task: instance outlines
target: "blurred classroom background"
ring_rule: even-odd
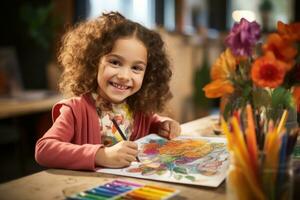
[[[159,32],[166,44],[166,48],[173,67],[173,76],[171,82],[171,89],[174,96],[164,113],[183,123],[218,112],[219,100],[206,99],[201,88],[210,81],[209,74],[210,67],[216,58],[224,49],[224,39],[230,28],[234,24],[233,11],[236,18],[244,17],[257,20],[262,26],[263,32],[272,32],[276,27],[276,22],[280,20],[286,23],[300,20],[300,1],[293,0],[157,0],[11,0],[2,2],[0,8],[1,20],[0,43],[0,159],[0,182],[4,182],[36,172],[43,169],[34,162],[34,146],[37,139],[42,136],[51,125],[51,108],[53,104],[62,98],[58,91],[57,85],[61,71],[56,59],[61,37],[69,27],[82,20],[93,18],[106,11],[118,11],[127,17]]]

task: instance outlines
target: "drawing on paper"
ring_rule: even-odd
[[[225,139],[221,138],[195,137],[187,137],[181,136],[171,140],[167,140],[155,134],[152,134],[138,140],[139,150],[140,151],[139,155],[140,163],[133,162],[128,168],[120,169],[103,169],[97,170],[100,172],[116,174],[127,176],[173,182],[216,187],[224,180],[229,162],[229,156],[226,147]]]

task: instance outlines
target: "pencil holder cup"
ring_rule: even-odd
[[[258,179],[253,179],[253,175],[246,171],[244,166],[237,164],[234,160],[234,156],[231,156],[231,163],[227,172],[226,187],[226,199],[231,200],[241,200],[239,199],[248,200],[258,199],[265,200],[293,200],[293,188],[294,178],[293,169],[291,161],[280,167],[264,169],[257,175]]]
[[[246,200],[257,199],[262,199],[258,196],[263,197],[263,192],[262,194],[261,188],[257,187],[249,178],[251,179],[251,175],[247,173],[244,169],[245,166],[241,165],[241,163],[237,162],[234,152],[230,152],[230,164],[227,172],[226,185],[226,199],[231,200],[238,200],[242,199]]]
[[[266,197],[266,199],[283,200],[292,200],[293,198],[293,185],[294,181],[293,170],[290,164],[286,165],[288,166],[279,166],[279,169],[264,169],[264,170],[261,176],[263,184],[263,190]]]

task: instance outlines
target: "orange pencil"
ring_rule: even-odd
[[[249,162],[249,157],[246,146],[242,131],[241,130],[236,117],[234,117],[232,118],[233,134],[234,139],[235,137],[236,144],[239,149],[240,150],[242,155],[245,159],[248,164]]]
[[[257,146],[257,142],[256,138],[254,121],[253,116],[252,109],[250,105],[248,104],[246,108],[247,114],[247,125],[246,134],[247,146],[250,159],[254,171],[258,176],[258,158],[257,153],[258,149]]]

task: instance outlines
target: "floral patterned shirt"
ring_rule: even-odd
[[[118,104],[114,104],[110,103],[109,108],[105,109],[100,105],[99,100],[101,101],[98,94],[94,93],[93,92],[92,96],[95,100],[101,129],[100,131],[102,132],[101,139],[103,142],[104,146],[111,146],[123,140],[120,134],[114,125],[112,121],[112,119],[116,119],[115,120],[124,134],[125,134],[126,138],[130,138],[131,132],[132,134],[133,124],[133,115],[129,108],[128,104],[125,102]]]

